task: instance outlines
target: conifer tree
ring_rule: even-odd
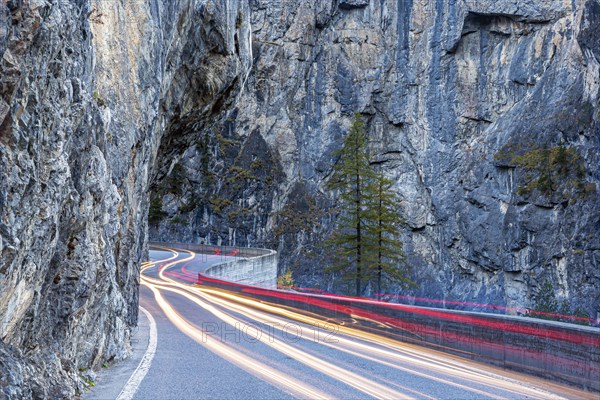
[[[376,172],[370,163],[368,147],[368,140],[364,124],[359,114],[355,114],[354,120],[348,134],[344,139],[342,146],[335,154],[338,158],[329,185],[331,189],[338,191],[338,205],[339,215],[336,229],[330,239],[326,242],[327,246],[334,250],[334,263],[327,270],[341,273],[342,279],[355,282],[355,294],[361,296],[366,282],[376,281],[377,289],[381,293],[384,279],[395,282],[400,281],[410,285],[414,285],[406,276],[406,267],[402,243],[398,238],[403,221],[399,211],[400,198],[392,188],[392,181],[384,176],[382,171]]]
[[[382,294],[382,282],[385,277],[394,282],[400,281],[408,285],[414,286],[414,283],[409,280],[405,273],[407,268],[402,242],[397,238],[400,234],[400,228],[405,223],[399,212],[399,207],[401,200],[397,193],[392,188],[393,182],[383,174],[380,168],[368,190],[370,199],[367,232],[368,238],[366,248],[371,264],[369,269],[375,276],[378,293]]]
[[[544,319],[553,319],[553,316],[547,314],[552,314],[558,312],[558,303],[554,292],[554,288],[552,284],[549,280],[546,280],[541,287],[537,296],[537,300],[535,309],[539,314],[533,316]]]
[[[365,126],[359,114],[356,113],[348,135],[344,139],[343,145],[335,154],[338,158],[338,162],[334,165],[332,178],[329,183],[330,188],[337,191],[340,210],[340,216],[338,220],[337,229],[327,243],[330,247],[334,248],[336,254],[335,265],[328,267],[332,271],[341,272],[344,279],[355,281],[357,297],[362,294],[362,283],[367,263],[365,251],[367,236],[365,236],[369,215],[368,205],[373,201],[369,198],[369,188],[372,184],[375,174],[370,165],[368,153],[368,140],[365,130]]]

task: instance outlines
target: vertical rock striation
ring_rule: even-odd
[[[0,3],[0,390],[10,398],[70,398],[83,389],[81,372],[127,356],[130,329],[137,323],[139,263],[144,255],[148,188],[161,142],[167,149],[160,154],[167,156],[181,139],[181,130],[210,117],[218,107],[214,104],[232,102],[250,65],[249,25],[238,19],[246,7],[234,1],[83,1],[79,2],[18,0]]]
[[[541,283],[549,279],[559,297],[592,312],[600,309],[600,241],[599,162],[600,2],[596,0],[457,1],[453,0],[251,0],[102,1],[12,0],[0,3],[0,388],[10,397],[73,397],[82,387],[81,370],[126,357],[129,331],[137,319],[138,264],[145,251],[147,209],[154,238],[275,247],[280,251],[283,268],[293,267],[300,284],[332,286],[322,271],[322,238],[333,229],[335,196],[325,188],[339,143],[355,111],[367,117],[374,162],[380,164],[404,199],[397,209],[409,221],[403,235],[415,282],[422,283],[415,295],[517,306],[532,306]]]
[[[549,279],[559,298],[584,307],[591,316],[600,309],[600,270],[599,261],[600,203],[598,199],[599,159],[599,36],[600,5],[597,0],[503,1],[313,1],[257,0],[250,4],[253,66],[240,98],[178,162],[179,177],[153,189],[162,202],[164,215],[158,215],[150,235],[159,238],[273,246],[279,249],[284,268],[292,267],[299,284],[332,286],[322,271],[323,250],[316,245],[332,228],[332,215],[324,211],[335,202],[326,186],[335,152],[355,110],[367,117],[374,159],[394,181],[404,201],[397,206],[408,222],[404,237],[414,280],[422,286],[413,295],[521,307],[533,307],[539,286]],[[250,154],[254,164],[240,162],[239,153]],[[264,165],[269,165],[271,180],[264,178]]]

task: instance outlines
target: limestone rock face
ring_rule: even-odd
[[[393,180],[404,201],[397,208],[408,220],[403,239],[418,289],[402,294],[519,307],[533,307],[540,285],[549,279],[560,301],[568,299],[594,316],[600,309],[600,203],[598,199],[599,159],[599,0],[470,1],[312,1],[258,0],[250,2],[250,15],[253,64],[239,101],[177,161],[180,173],[179,192],[164,184],[156,188],[167,216],[150,228],[151,237],[278,248],[283,269],[292,268],[297,283],[332,288],[335,280],[321,272],[326,251],[319,244],[333,228],[335,197],[326,187],[334,156],[355,112],[360,112],[366,119],[372,143],[372,157]]]
[[[11,398],[72,398],[83,389],[82,371],[127,357],[130,328],[137,323],[139,263],[145,255],[147,192],[161,142],[172,140],[170,126],[182,127],[213,115],[217,101],[225,104],[234,97],[251,63],[248,24],[238,18],[247,11],[235,1],[186,1],[168,2],[16,0],[0,3],[0,392]]]
[[[397,210],[408,220],[402,237],[418,289],[401,294],[520,307],[533,305],[542,282],[551,281],[559,300],[567,299],[591,313],[600,310],[600,233],[599,170],[600,2],[596,0],[453,1],[447,0],[249,0],[105,1],[15,0],[0,2],[0,388],[10,397],[72,397],[83,389],[80,371],[127,356],[129,330],[137,321],[138,265],[145,252],[147,214],[152,238],[272,247],[279,250],[283,269],[292,268],[297,283],[334,289],[335,278],[322,273],[327,250],[320,244],[334,227],[336,198],[326,186],[340,141],[356,111],[365,117],[372,142],[371,156],[393,180],[403,199]]]

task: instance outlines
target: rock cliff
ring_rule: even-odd
[[[372,157],[394,181],[403,201],[397,208],[408,220],[403,239],[418,289],[412,295],[531,307],[544,280],[552,282],[558,296],[593,312],[600,310],[600,203],[598,199],[599,168],[600,2],[596,0],[455,1],[451,0],[191,0],[104,1],[12,0],[0,4],[0,386],[8,397],[72,397],[85,386],[80,374],[127,355],[129,331],[137,319],[138,265],[144,256],[148,216],[152,238],[275,247],[299,284],[333,286],[319,264],[324,251],[318,244],[330,232],[335,215],[329,212],[336,199],[325,187],[337,149],[355,111],[364,114],[372,142]]]
[[[272,247],[280,251],[283,270],[291,268],[297,284],[333,289],[335,279],[322,273],[324,250],[319,244],[331,230],[335,216],[329,212],[335,200],[326,187],[336,151],[355,111],[364,115],[372,141],[372,157],[394,181],[403,201],[397,208],[408,221],[403,238],[415,280],[421,288],[401,294],[518,307],[534,307],[539,287],[548,279],[560,301],[569,299],[572,306],[582,306],[593,318],[600,309],[600,271],[599,260],[600,204],[598,200],[599,157],[599,37],[600,3],[596,1],[323,1],[286,1],[258,0],[250,2],[253,65],[238,102],[198,138],[198,142],[172,163],[175,172],[153,188],[155,203],[150,232],[153,238]]]
[[[72,398],[84,389],[85,379],[93,379],[89,371],[127,356],[130,329],[137,323],[139,264],[145,255],[147,192],[160,144],[178,150],[181,133],[191,129],[231,102],[248,71],[250,63],[249,25],[240,18],[249,11],[235,1],[77,1],[14,0],[0,3],[0,392],[11,398]]]

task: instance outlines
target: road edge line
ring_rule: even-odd
[[[156,352],[157,344],[157,328],[155,320],[149,312],[144,308],[140,306],[139,309],[148,317],[150,328],[150,334],[148,347],[143,357],[135,370],[115,400],[132,400],[140,385],[150,368],[154,356]]]

